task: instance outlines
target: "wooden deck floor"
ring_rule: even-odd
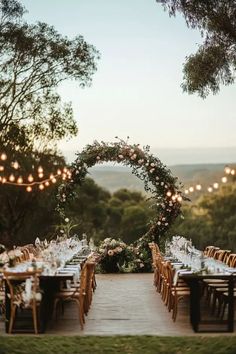
[[[63,317],[59,319],[50,326],[47,331],[48,334],[81,335],[140,335],[144,334],[151,335],[194,335],[189,323],[188,306],[186,302],[180,305],[177,321],[173,323],[171,316],[152,284],[153,274],[105,274],[97,276],[97,288],[93,300],[92,306],[86,319],[85,329],[81,331],[79,326],[76,307],[72,304],[67,308]]]
[[[80,328],[77,308],[74,303],[68,304],[65,308],[65,312],[63,316],[49,324],[45,335],[95,335],[145,335],[178,336],[193,336],[204,335],[201,333],[194,333],[189,322],[189,307],[188,300],[181,301],[179,305],[178,317],[175,323],[171,320],[171,315],[162,301],[159,293],[157,293],[153,284],[153,274],[106,274],[102,275],[97,275],[97,288],[94,295],[92,305],[86,320],[85,326],[83,332]],[[3,320],[0,323],[0,335],[6,335]],[[207,336],[217,336],[217,333],[206,333]],[[235,335],[236,331],[232,334],[227,332],[226,335]]]

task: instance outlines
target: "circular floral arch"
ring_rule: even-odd
[[[58,196],[59,202],[58,209],[63,214],[63,210],[67,199],[73,197],[75,187],[83,182],[88,172],[88,168],[92,167],[98,163],[109,162],[113,161],[131,167],[132,173],[144,182],[144,188],[151,196],[156,213],[156,217],[150,221],[150,227],[146,234],[142,236],[141,240],[146,243],[154,241],[158,243],[160,237],[164,235],[180,212],[182,199],[183,199],[180,188],[182,186],[178,182],[178,178],[172,176],[171,171],[157,158],[150,153],[150,147],[148,146],[141,148],[139,144],[129,144],[128,141],[120,140],[113,143],[100,142],[96,141],[92,144],[87,146],[80,152],[71,167],[71,180],[60,185]]]

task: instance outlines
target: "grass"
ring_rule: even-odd
[[[236,336],[199,337],[168,337],[146,336],[111,336],[107,337],[89,336],[80,337],[76,336],[20,336],[4,336],[0,337],[0,354],[75,354],[79,353],[84,354],[124,353],[131,354],[182,354],[186,353],[191,354],[235,354],[236,350]]]

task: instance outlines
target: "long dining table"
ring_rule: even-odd
[[[190,289],[190,322],[194,332],[234,332],[234,288],[236,280],[236,273],[228,274],[210,274],[190,273],[180,273],[180,277],[186,282]],[[225,320],[217,318],[210,316],[210,318],[204,319],[202,317],[203,310],[201,305],[202,291],[202,284],[205,279],[209,279],[214,280],[218,279],[223,280],[227,282],[228,294],[228,306],[227,317]]]
[[[40,304],[39,329],[39,333],[44,333],[50,320],[52,319],[54,296],[55,292],[59,291],[61,282],[72,282],[79,279],[81,265],[87,258],[87,256],[82,256],[75,261],[75,259],[72,264],[65,265],[62,269],[60,267],[52,272],[43,272],[39,274],[40,286],[41,291],[42,289],[42,299]],[[8,334],[10,314],[11,316],[10,300],[8,296],[9,289],[7,284],[5,281],[5,330]],[[17,272],[20,268],[22,271],[29,266],[30,262],[23,263],[15,267],[7,269],[13,272]],[[20,332],[25,330],[24,326],[18,328],[16,328],[14,332]]]

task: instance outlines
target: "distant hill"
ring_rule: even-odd
[[[132,190],[136,190],[144,192],[143,182],[131,173],[131,169],[127,167],[119,166],[95,166],[89,170],[91,177],[95,180],[97,184],[105,188],[111,192],[113,192],[121,188],[126,188]],[[171,170],[173,175],[178,177],[181,182],[187,187],[194,184],[200,183],[205,187],[215,182],[220,182],[221,178],[224,174],[224,170],[225,164],[219,163],[221,164],[192,164],[180,165],[168,166]]]

